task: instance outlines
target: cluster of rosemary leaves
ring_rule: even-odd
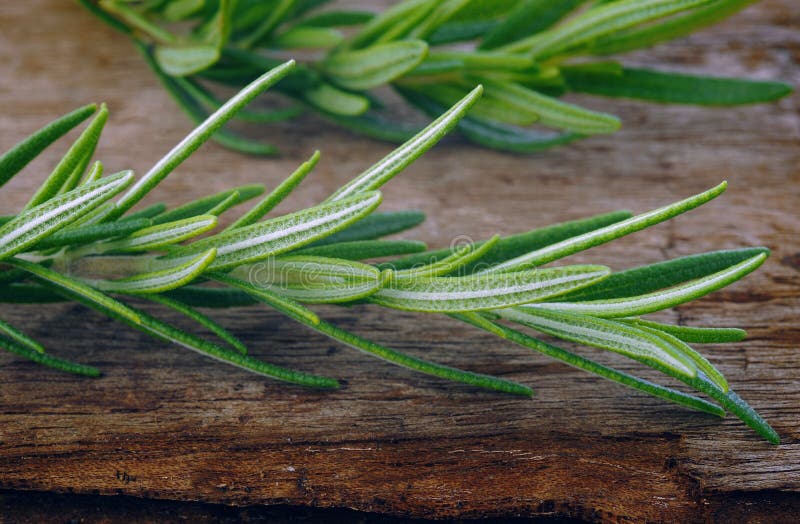
[[[724,183],[700,194],[640,215],[616,212],[488,240],[464,247],[429,251],[419,242],[379,239],[419,224],[425,216],[418,212],[373,213],[382,200],[378,189],[451,130],[480,99],[482,87],[475,89],[409,141],[334,192],[319,205],[274,218],[262,219],[306,177],[319,159],[318,152],[223,231],[197,238],[215,227],[218,215],[264,191],[260,186],[242,186],[169,209],[159,203],[133,212],[133,207],[230,118],[264,90],[288,74],[296,65],[290,61],[265,74],[222,106],[137,181],[130,170],[104,176],[102,162],[90,162],[108,114],[106,107],[87,106],[64,116],[31,135],[0,157],[0,185],[6,182],[51,143],[91,115],[97,113],[20,213],[0,218],[0,303],[35,303],[74,300],[152,336],[263,375],[306,386],[336,389],[337,380],[283,368],[252,358],[239,340],[195,307],[229,307],[262,303],[337,341],[409,369],[490,390],[528,396],[533,392],[523,384],[439,365],[378,344],[326,322],[305,305],[369,303],[396,309],[442,314],[600,376],[689,408],[721,416],[730,411],[772,443],[780,440],[775,431],[732,391],[722,374],[688,343],[735,342],[745,337],[742,329],[694,328],[652,322],[639,317],[690,301],[734,282],[760,266],[769,254],[763,247],[705,253],[618,272],[596,265],[542,266],[666,220],[710,201],[725,191]],[[621,372],[534,337],[527,328],[558,338],[619,353],[668,375],[709,396],[710,401]],[[98,369],[57,358],[17,328],[0,320],[0,347],[39,363],[68,372],[97,377]],[[174,309],[210,329],[220,339],[215,342],[184,331],[125,301],[133,295]],[[383,263],[361,262],[389,256],[400,257]]]
[[[626,67],[608,57],[684,36],[719,21],[756,1],[744,0],[405,0],[378,14],[330,8],[326,0],[78,0],[107,23],[130,36],[171,95],[191,118],[199,123],[221,104],[208,83],[241,88],[292,54],[303,53],[310,57],[275,89],[293,102],[289,107],[268,111],[242,111],[236,118],[251,122],[271,122],[293,118],[309,108],[348,129],[380,139],[403,142],[417,132],[406,123],[387,117],[380,94],[372,90],[388,84],[412,106],[430,115],[437,115],[468,94],[477,83],[484,85],[485,94],[457,129],[470,141],[497,149],[519,152],[532,152],[590,135],[615,132],[620,126],[619,118],[559,100],[569,91],[670,103],[724,106],[773,101],[792,91],[788,84],[681,74]],[[257,155],[275,153],[275,148],[222,129],[214,138],[225,146]],[[539,130],[534,124],[558,131]]]

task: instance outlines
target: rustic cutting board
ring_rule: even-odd
[[[693,194],[727,179],[730,191],[712,204],[665,224],[574,258],[624,267],[706,250],[765,244],[775,251],[760,271],[728,289],[664,315],[664,319],[702,326],[740,326],[750,330],[747,342],[703,348],[738,391],[782,434],[781,446],[767,445],[738,421],[697,414],[584,374],[446,319],[367,308],[318,310],[332,322],[415,355],[520,381],[536,389],[533,400],[510,398],[420,376],[341,347],[271,312],[256,307],[215,313],[215,317],[246,341],[256,356],[281,364],[339,377],[346,384],[339,392],[323,393],[279,384],[153,340],[73,304],[38,307],[0,306],[0,316],[22,326],[56,354],[101,367],[105,376],[93,381],[45,370],[13,356],[0,354],[0,488],[214,502],[237,505],[282,504],[341,507],[416,517],[474,517],[524,515],[565,515],[601,521],[793,520],[800,508],[800,240],[800,100],[796,95],[774,105],[711,110],[586,99],[589,106],[621,113],[626,126],[620,133],[533,156],[502,155],[452,139],[436,148],[386,187],[384,209],[417,208],[430,213],[426,225],[406,236],[441,246],[458,237],[482,238],[617,209],[641,211]],[[51,118],[84,103],[106,100],[113,115],[98,154],[109,168],[146,169],[191,128],[127,43],[69,1],[0,2],[0,148],[5,149]],[[207,145],[164,184],[158,197],[173,204],[237,184],[260,182],[272,187],[317,147],[324,152],[320,167],[282,210],[312,204],[390,150],[390,146],[341,132],[311,116],[299,122],[255,131],[283,149],[279,158],[256,159]],[[768,0],[710,31],[630,58],[633,63],[800,81],[800,18],[794,0]],[[0,214],[11,213],[26,200],[65,146],[48,151],[0,194]],[[656,378],[621,357],[586,351],[600,361]],[[9,520],[23,517],[9,504]],[[165,317],[189,328],[183,320],[164,312]]]

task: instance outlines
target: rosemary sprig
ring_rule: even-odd
[[[666,325],[639,318],[699,297],[730,284],[757,268],[769,254],[765,247],[706,253],[619,272],[597,265],[541,266],[669,219],[718,197],[725,189],[725,183],[685,200],[636,216],[620,211],[505,237],[494,237],[467,247],[426,251],[423,243],[380,239],[418,225],[425,216],[416,211],[377,213],[381,187],[454,128],[481,99],[482,87],[476,88],[414,137],[314,206],[277,217],[263,217],[312,171],[320,156],[318,152],[223,231],[197,238],[217,227],[217,216],[264,192],[260,186],[245,186],[195,200],[170,210],[160,203],[134,212],[133,207],[218,129],[255,97],[297,66],[290,61],[266,73],[222,106],[136,182],[130,170],[104,176],[101,163],[90,164],[107,112],[92,105],[54,121],[0,156],[0,181],[6,182],[43,149],[96,111],[97,115],[27,205],[0,225],[0,303],[39,303],[72,299],[160,340],[172,342],[202,354],[269,377],[310,387],[338,388],[337,380],[279,367],[248,356],[247,346],[196,307],[235,307],[261,303],[338,342],[412,370],[490,390],[526,396],[532,395],[531,388],[513,381],[444,366],[403,353],[330,324],[307,306],[314,303],[371,304],[395,309],[444,314],[518,344],[613,381],[689,408],[721,416],[730,411],[770,442],[779,442],[776,432],[734,393],[725,377],[688,343],[732,342],[743,339],[744,331],[728,328],[694,328]],[[601,348],[640,362],[708,396],[710,401],[618,371],[538,339],[519,329],[532,329],[569,342]],[[59,359],[18,328],[0,320],[0,347],[54,369],[91,376],[100,374],[96,368]],[[141,297],[181,313],[209,329],[220,340],[220,344],[186,332],[129,303],[130,296]],[[370,258],[406,255],[376,264]]]
[[[755,0],[477,0],[404,0],[380,13],[344,10],[329,6],[330,0],[199,1],[133,2],[118,0],[77,0],[90,11],[131,38],[159,79],[188,116],[198,123],[222,104],[214,93],[219,86],[243,87],[265,71],[282,63],[282,57],[300,50],[307,59],[275,89],[291,101],[291,106],[261,111],[242,111],[235,117],[244,121],[268,123],[293,118],[308,109],[348,129],[382,140],[403,142],[415,133],[409,124],[388,115],[376,86],[389,85],[417,110],[436,116],[465,96],[477,82],[485,85],[486,94],[457,126],[466,139],[491,148],[520,152],[536,151],[592,135],[612,133],[622,125],[617,117],[559,100],[572,92],[666,103],[727,106],[775,101],[789,93],[792,87],[784,83],[686,74],[628,67],[609,56],[644,48],[698,31],[753,4]],[[252,154],[274,154],[275,148],[220,129],[214,137],[223,145]],[[556,129],[555,133],[536,129],[533,125]]]

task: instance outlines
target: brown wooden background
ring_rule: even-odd
[[[531,157],[496,153],[451,138],[386,187],[384,209],[418,208],[430,213],[425,225],[409,236],[443,246],[459,234],[480,238],[622,208],[641,211],[690,195],[727,179],[731,189],[718,201],[669,223],[574,258],[623,267],[706,250],[764,244],[775,251],[761,270],[735,286],[661,317],[686,324],[747,327],[751,335],[745,343],[704,349],[737,389],[782,435],[782,445],[771,447],[737,421],[696,414],[606,382],[444,319],[361,307],[348,310],[319,308],[333,322],[402,350],[442,362],[521,381],[537,390],[533,401],[510,398],[415,375],[334,344],[277,315],[258,308],[232,310],[215,315],[251,346],[253,354],[280,364],[339,377],[347,384],[339,392],[321,393],[279,384],[152,340],[76,305],[0,308],[0,316],[22,326],[58,354],[101,367],[106,374],[99,380],[83,380],[45,370],[9,355],[0,355],[0,488],[246,504],[284,504],[350,508],[415,517],[473,517],[527,515],[565,515],[599,521],[796,520],[800,506],[800,333],[798,326],[800,270],[800,119],[797,95],[773,105],[711,110],[586,99],[589,106],[622,114],[624,131]],[[112,114],[99,154],[110,169],[131,167],[143,172],[191,128],[126,41],[68,1],[0,2],[0,148],[6,148],[51,118],[90,101],[107,101]],[[295,124],[270,127],[257,131],[284,151],[278,159],[255,159],[207,145],[164,185],[158,197],[174,204],[237,184],[262,182],[272,187],[317,147],[324,152],[320,167],[281,210],[312,204],[391,149],[388,145],[350,135],[310,117]],[[800,13],[794,0],[767,0],[714,29],[630,58],[630,62],[761,78],[800,79]],[[10,213],[27,199],[65,146],[55,146],[0,193],[0,214]],[[639,366],[617,357],[589,351],[598,360],[640,373]],[[15,506],[3,506],[13,520]]]

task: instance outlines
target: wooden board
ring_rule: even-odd
[[[718,201],[673,221],[574,258],[620,268],[706,250],[765,244],[775,252],[760,271],[726,290],[666,314],[662,318],[694,325],[747,327],[751,335],[745,343],[704,348],[734,386],[781,433],[782,445],[771,447],[737,421],[696,414],[593,377],[443,318],[357,307],[352,309],[318,308],[331,321],[412,354],[520,381],[536,389],[533,401],[489,394],[413,374],[344,348],[258,307],[219,312],[214,316],[248,343],[258,358],[343,379],[341,391],[321,393],[275,383],[155,341],[77,306],[0,307],[0,316],[23,327],[59,355],[99,366],[106,374],[98,380],[83,380],[43,369],[6,354],[0,356],[0,488],[244,504],[284,504],[350,508],[413,517],[473,517],[562,514],[597,521],[793,520],[800,508],[800,341],[798,286],[800,282],[800,120],[797,95],[772,105],[731,109],[697,109],[585,98],[588,106],[620,113],[626,125],[620,133],[533,156],[500,154],[451,138],[386,187],[384,209],[418,208],[430,213],[428,222],[409,236],[442,246],[459,237],[481,238],[617,209],[641,211],[693,194],[727,179],[731,189]],[[4,149],[56,115],[90,101],[107,101],[112,117],[99,152],[109,169],[135,168],[141,173],[191,128],[126,42],[70,2],[38,0],[0,3],[0,148]],[[284,151],[280,158],[256,160],[208,145],[166,182],[158,198],[173,204],[236,184],[262,182],[271,187],[318,147],[324,152],[320,167],[282,210],[311,204],[390,150],[390,146],[350,135],[309,116],[296,123],[255,130]],[[631,55],[630,63],[658,63],[667,68],[799,81],[800,19],[793,0],[768,0],[714,29],[651,52]],[[47,152],[0,194],[0,214],[13,212],[43,178],[64,145]],[[656,378],[623,358],[587,351],[600,361]]]

